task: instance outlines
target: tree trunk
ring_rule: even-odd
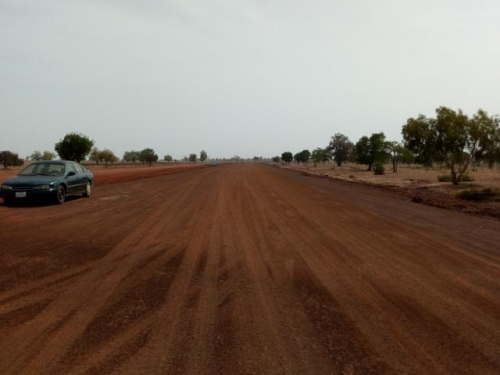
[[[458,185],[459,183],[457,176],[457,174],[453,169],[451,172],[451,177],[453,185]]]

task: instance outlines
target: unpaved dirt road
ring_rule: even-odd
[[[73,198],[61,206],[0,207],[0,375],[41,374],[496,374],[500,373],[500,222],[420,205],[366,187],[305,176],[265,165],[235,164],[97,187],[91,199]]]

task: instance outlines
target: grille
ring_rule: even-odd
[[[14,186],[13,185],[12,190],[17,191],[24,191],[31,190],[34,188],[31,186]]]

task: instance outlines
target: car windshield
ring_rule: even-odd
[[[33,176],[37,175],[50,176],[60,176],[64,175],[64,164],[58,163],[53,163],[47,162],[45,163],[35,163],[31,164],[19,173],[19,176]]]

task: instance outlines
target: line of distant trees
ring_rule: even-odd
[[[491,168],[496,163],[500,163],[500,119],[498,115],[492,117],[485,111],[480,109],[473,116],[468,116],[460,110],[456,111],[446,107],[438,107],[436,111],[436,116],[432,118],[420,115],[415,118],[409,118],[402,128],[402,142],[388,141],[383,132],[361,137],[356,143],[351,142],[346,135],[338,133],[331,137],[329,144],[325,147],[318,147],[312,151],[304,150],[295,154],[287,151],[273,158],[273,161],[288,164],[293,162],[306,164],[312,161],[315,165],[333,160],[339,167],[346,162],[353,162],[367,166],[370,172],[373,168],[378,175],[384,173],[384,164],[391,160],[393,172],[397,172],[398,163],[410,164],[414,163],[429,166],[436,164],[449,168],[452,184],[458,184],[472,163],[478,164],[485,163]]]
[[[94,147],[95,141],[80,133],[68,133],[65,137],[55,144],[54,148],[58,156],[64,160],[71,160],[81,162],[88,157],[88,160],[97,164],[103,163],[107,167],[108,165],[119,161],[119,158],[109,149],[99,149]],[[139,162],[151,165],[157,162],[159,158],[155,151],[150,148],[146,148],[141,151],[126,151],[123,156],[122,161],[134,163]],[[25,160],[20,158],[18,154],[10,151],[0,151],[0,163],[5,168],[12,166],[19,166],[24,164]],[[35,151],[25,159],[35,161],[46,160],[52,160],[56,158],[56,154],[50,151]],[[194,163],[198,161],[204,162],[208,159],[208,155],[206,151],[202,150],[199,156],[193,153],[183,159]],[[164,161],[169,162],[175,161],[171,155],[164,155]]]

